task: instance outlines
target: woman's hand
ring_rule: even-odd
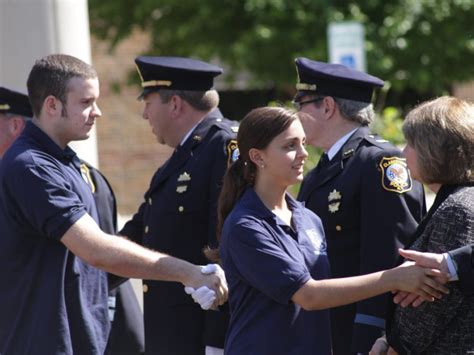
[[[415,263],[407,261],[396,268],[392,269],[393,275],[396,288],[392,291],[403,291],[421,296],[424,300],[433,301],[436,299],[440,299],[444,294],[448,294],[449,290],[444,285],[448,280],[448,274],[445,273],[437,269],[426,268],[414,265]]]

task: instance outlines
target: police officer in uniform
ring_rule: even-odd
[[[325,151],[316,168],[309,172],[302,184],[298,197],[302,201],[322,219],[326,236],[332,277],[337,278],[370,273],[392,267],[397,257],[397,248],[405,246],[425,212],[424,194],[422,185],[412,180],[401,151],[385,140],[371,133],[368,127],[374,117],[371,101],[373,89],[384,86],[382,80],[337,64],[329,64],[297,57],[296,64],[299,80],[294,102],[298,109],[308,114],[301,119],[305,130],[307,143]],[[331,309],[332,344],[335,355],[362,353],[368,353],[372,345],[384,330],[387,294],[350,305]]]
[[[138,211],[120,232],[149,248],[161,251],[197,264],[207,263],[203,250],[206,246],[216,247],[217,200],[226,168],[236,155],[236,141],[237,123],[225,119],[217,107],[219,99],[218,93],[212,89],[214,77],[222,73],[222,69],[213,65],[193,59],[177,57],[137,57],[136,64],[144,90],[141,96],[145,104],[143,117],[148,120],[159,142],[175,149],[171,157],[160,167],[151,180],[150,186]],[[144,294],[145,344],[147,354],[196,355],[222,353],[228,320],[228,311],[222,308],[216,311],[202,311],[184,291],[181,284],[144,280],[143,288]]]
[[[30,106],[27,95],[21,93],[4,87],[0,87],[0,159],[2,158],[6,151],[16,139],[24,129],[26,121],[32,117],[31,107]]]
[[[116,354],[126,354],[131,355],[144,353],[144,341],[143,316],[139,305],[130,282],[126,282],[109,291],[109,316],[112,322],[112,326],[106,353],[111,355]],[[23,130],[26,123],[33,115],[27,95],[0,86],[0,158]],[[99,225],[104,232],[111,234],[117,234],[117,212],[115,196],[111,187],[101,172],[82,160],[81,167],[82,176],[91,188],[96,204],[99,217]],[[124,279],[109,275],[109,279],[123,282]]]

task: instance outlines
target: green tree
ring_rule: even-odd
[[[207,60],[217,58],[229,68],[228,72],[232,74],[242,71],[252,74],[249,85],[253,87],[273,86],[282,89],[287,88],[295,82],[294,57],[301,56],[327,61],[327,47],[326,28],[330,21],[357,20],[365,26],[367,58],[369,72],[390,81],[391,87],[397,91],[411,88],[421,92],[440,94],[447,92],[454,81],[465,81],[474,78],[474,40],[472,26],[474,19],[474,0],[360,0],[354,1],[327,0],[89,0],[92,32],[101,38],[110,40],[112,47],[130,34],[135,27],[151,32],[151,46],[147,54],[193,56]]]

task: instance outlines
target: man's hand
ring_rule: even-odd
[[[442,254],[431,253],[408,250],[399,249],[400,255],[407,259],[415,261],[417,265],[425,267],[438,269],[442,272],[447,274],[449,270],[445,259]],[[417,307],[423,303],[426,299],[416,294],[403,291],[399,291],[395,293],[393,301],[398,304],[402,307],[406,307],[410,305],[413,307]],[[438,282],[445,283],[444,279],[439,279]]]
[[[224,272],[220,266],[216,264],[207,264],[209,265],[198,267],[200,271],[196,274],[193,274],[189,282],[185,286],[194,288],[196,293],[202,286],[206,286],[210,292],[214,292],[216,298],[210,308],[214,308],[225,303],[227,301],[228,293],[227,284]],[[203,303],[205,300],[205,295],[211,295],[204,291],[201,291],[203,296]],[[202,299],[201,298],[196,295],[196,298]]]

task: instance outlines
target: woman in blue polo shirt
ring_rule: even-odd
[[[238,135],[240,158],[228,169],[219,201],[219,230],[221,237],[220,253],[229,286],[231,319],[225,347],[225,355],[240,354],[331,354],[329,318],[327,308],[350,303],[395,289],[408,288],[428,298],[440,296],[433,281],[427,275],[437,274],[435,270],[427,270],[412,266],[352,278],[328,280],[329,270],[324,233],[321,220],[287,193],[285,189],[303,179],[303,167],[308,154],[304,148],[305,136],[297,113],[281,108],[266,107],[253,110],[241,122]]]

